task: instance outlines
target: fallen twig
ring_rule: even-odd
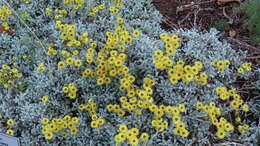
[[[172,28],[175,29],[173,28],[177,28],[179,27],[170,21],[168,16],[164,15],[163,15],[165,18],[164,22]]]
[[[228,20],[229,18],[229,22],[226,23],[233,24],[233,19],[229,16],[226,14],[225,7],[223,7],[223,14]]]
[[[240,45],[253,50],[257,52],[258,53],[260,53],[260,48],[257,48],[248,44],[245,42],[243,42],[237,39],[230,37],[228,37],[229,40],[237,43]]]
[[[180,12],[184,10],[186,8],[188,8],[194,6],[195,4],[196,3],[192,2],[191,3],[186,5],[182,5],[178,7],[177,8],[176,13],[177,15],[179,11]]]
[[[199,7],[198,9],[194,14],[194,27],[197,28],[197,17],[199,12],[202,11],[214,11],[214,9],[212,8],[203,8],[203,9]]]
[[[217,4],[219,5],[230,2],[237,2],[241,3],[241,1],[239,0],[217,0]]]
[[[242,58],[239,60],[249,60],[260,59],[260,56],[252,56],[254,57],[248,57]]]
[[[181,20],[179,21],[178,22],[179,27],[181,24],[182,23],[193,13],[191,12],[189,13],[185,16],[186,17]]]

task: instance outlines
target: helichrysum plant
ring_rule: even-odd
[[[257,130],[257,123],[248,119],[246,115],[251,112],[251,107],[256,108],[254,99],[249,99],[240,94],[234,83],[238,77],[247,79],[254,73],[259,73],[250,62],[243,62],[238,59],[246,56],[246,52],[233,50],[228,43],[219,41],[217,29],[212,29],[206,33],[201,33],[194,29],[188,30],[179,29],[167,32],[160,28],[162,17],[149,0],[102,0],[98,1],[92,0],[38,0],[8,1],[2,0],[0,12],[1,25],[6,29],[12,31],[12,34],[0,33],[0,98],[0,115],[1,131],[20,138],[21,145],[128,145],[172,145],[221,143],[238,139],[240,143],[247,145],[258,144],[255,139],[259,138],[259,130]]]

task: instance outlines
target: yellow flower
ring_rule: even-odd
[[[149,138],[149,134],[145,132],[141,134],[140,139],[143,141],[147,141]]]
[[[134,146],[137,146],[139,142],[139,139],[136,137],[130,137],[129,140],[130,144]]]
[[[9,119],[7,122],[8,127],[9,126],[13,126],[14,124],[14,123],[13,119]]]
[[[160,36],[160,38],[164,40],[166,38],[170,36],[166,33],[161,33]]]
[[[78,132],[77,128],[74,127],[70,129],[70,131],[72,135],[76,135]]]
[[[49,119],[47,118],[43,118],[41,121],[41,123],[45,125],[49,123]]]
[[[28,4],[30,1],[31,0],[23,0],[24,3]]]
[[[114,139],[116,143],[119,143],[125,141],[126,138],[124,134],[120,133],[116,135],[115,135]]]
[[[106,121],[102,118],[98,118],[100,119],[97,119],[98,126],[103,126],[105,122]]]
[[[132,43],[133,39],[130,35],[128,36],[126,36],[126,42],[128,43]]]
[[[73,117],[71,120],[73,124],[78,124],[79,120],[78,117]]]
[[[192,73],[185,73],[184,76],[184,78],[183,78],[185,82],[189,82],[193,80],[194,76]]]
[[[63,120],[68,121],[72,120],[71,119],[71,116],[67,115],[63,117]]]
[[[178,83],[178,77],[175,75],[171,76],[170,75],[169,79],[171,83],[171,84],[175,84]]]
[[[68,93],[69,89],[69,88],[65,86],[65,87],[62,88],[62,90],[64,93]]]
[[[235,120],[238,124],[239,123],[241,122],[241,118],[240,117],[236,117]]]
[[[46,8],[45,11],[46,16],[50,16],[53,10],[50,8]]]
[[[239,104],[237,100],[232,100],[230,103],[230,107],[233,109],[238,109],[239,108]]]
[[[66,138],[67,137],[67,133],[65,132],[63,132],[62,135],[63,138]]]
[[[188,130],[184,129],[180,129],[180,136],[184,137],[188,137],[189,133]]]
[[[241,108],[244,112],[248,112],[249,110],[249,106],[247,104],[243,104]]]
[[[135,128],[130,129],[128,132],[130,132],[135,136],[139,135],[139,129]]]
[[[119,128],[119,132],[123,132],[121,133],[127,132],[128,129],[126,125],[125,124],[121,124],[121,126],[120,124],[118,130]]]
[[[98,122],[96,121],[91,121],[91,128],[98,128]]]
[[[74,64],[76,67],[80,67],[82,65],[82,61],[80,59],[76,59],[78,60],[75,60]]]
[[[59,63],[58,61],[58,68],[62,69],[65,68],[66,65],[64,61],[60,61]]]
[[[185,127],[185,123],[184,123],[180,121],[175,123],[177,128],[182,129],[186,128]]]
[[[237,69],[237,72],[240,74],[244,74],[244,72],[245,72],[243,68],[241,68],[241,67]]]
[[[204,106],[202,102],[197,102],[196,104],[196,108],[199,109],[203,109],[203,105]]]
[[[180,135],[181,134],[181,130],[177,128],[174,128],[172,131],[174,135]]]
[[[226,123],[224,127],[224,128],[226,131],[230,131],[234,130],[233,124],[232,126],[230,123]]]
[[[79,54],[78,50],[73,50],[72,54],[75,56],[77,56]]]
[[[53,138],[54,134],[52,132],[48,132],[44,134],[45,138],[45,139],[49,140]]]
[[[9,128],[6,132],[6,134],[13,136],[14,135],[14,131],[10,129]]]
[[[42,72],[45,71],[45,67],[44,63],[40,63],[37,69],[37,70]]]
[[[83,77],[87,77],[92,75],[93,73],[92,69],[88,68],[87,68],[83,71],[82,75]]]
[[[42,97],[42,102],[46,103],[47,101],[48,103],[48,96],[46,95]]]
[[[185,112],[185,105],[184,104],[180,104],[178,107],[178,110],[181,112]]]
[[[172,122],[176,124],[179,122],[180,122],[181,118],[180,116],[176,115],[175,114],[172,118]]]
[[[74,59],[71,57],[70,57],[66,59],[66,63],[69,64],[73,64],[74,63]]]
[[[133,36],[136,38],[140,36],[141,32],[138,30],[134,30],[133,32]]]
[[[117,17],[117,22],[120,26],[121,25],[124,23],[124,19],[121,17]]]
[[[217,133],[217,137],[220,139],[223,139],[224,138],[226,134],[224,130],[218,129]]]

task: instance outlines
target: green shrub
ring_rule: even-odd
[[[248,18],[244,21],[244,25],[247,27],[250,32],[250,37],[249,37],[252,42],[256,44],[259,43],[260,43],[260,1],[258,0],[249,0],[246,4],[239,9],[239,12],[244,13],[245,13]]]

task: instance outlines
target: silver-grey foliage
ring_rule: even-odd
[[[115,145],[114,136],[117,134],[118,124],[127,124],[130,128],[135,127],[139,129],[143,132],[148,132],[152,138],[147,145],[156,145],[160,146],[206,143],[215,136],[209,131],[210,122],[201,118],[206,115],[201,111],[195,109],[196,101],[208,102],[217,100],[217,95],[213,89],[220,86],[232,88],[237,77],[236,68],[243,63],[238,58],[246,56],[246,52],[243,52],[232,49],[228,43],[219,41],[218,30],[212,29],[206,33],[201,33],[194,29],[190,30],[173,30],[168,34],[177,34],[186,39],[182,46],[176,50],[176,55],[172,58],[174,61],[183,60],[187,63],[193,65],[194,62],[199,60],[203,62],[203,71],[209,75],[209,84],[202,86],[195,82],[185,83],[181,82],[173,86],[167,79],[167,75],[161,75],[160,71],[156,69],[152,63],[154,58],[153,53],[154,50],[163,48],[163,41],[157,39],[160,33],[166,32],[160,26],[162,16],[155,8],[150,0],[125,0],[123,7],[117,15],[111,16],[108,9],[100,11],[98,16],[94,17],[87,16],[87,12],[90,8],[99,4],[104,3],[107,7],[111,4],[110,0],[92,0],[86,1],[85,7],[76,12],[72,11],[65,17],[61,19],[63,23],[76,24],[78,34],[88,32],[90,37],[102,46],[106,38],[104,31],[114,31],[116,24],[115,17],[120,16],[124,18],[126,29],[131,32],[134,28],[143,31],[140,37],[134,40],[132,44],[127,45],[127,52],[128,58],[126,62],[130,69],[130,73],[134,75],[141,84],[143,77],[149,77],[156,80],[158,84],[154,90],[156,98],[162,98],[155,103],[176,106],[180,104],[185,104],[187,109],[182,116],[183,121],[188,125],[188,130],[193,134],[191,138],[182,138],[178,136],[174,136],[171,130],[172,126],[165,131],[159,134],[151,125],[152,113],[145,109],[140,117],[132,113],[120,119],[115,113],[106,111],[106,105],[118,103],[118,98],[126,94],[119,90],[119,77],[113,78],[112,84],[104,85],[96,85],[96,79],[92,78],[81,78],[81,73],[83,68],[68,67],[64,69],[57,69],[57,62],[64,59],[59,53],[61,49],[67,48],[59,38],[60,32],[55,27],[54,19],[50,17],[45,16],[45,7],[64,9],[65,8],[60,0],[32,0],[28,5],[20,2],[19,0],[5,1],[19,14],[26,12],[31,15],[27,18],[22,19],[14,15],[10,18],[11,27],[15,30],[12,36],[5,34],[0,34],[0,64],[12,64],[12,57],[17,57],[18,70],[23,73],[24,76],[15,82],[23,82],[25,90],[14,90],[10,91],[0,86],[0,112],[4,117],[0,122],[5,124],[6,119],[13,118],[16,123],[14,128],[15,134],[19,136],[21,140],[21,145],[66,145],[70,146],[75,145],[79,146],[90,145]],[[68,134],[68,138],[64,139],[58,135],[52,140],[45,140],[41,132],[41,124],[40,122],[42,118],[56,118],[66,116],[64,115],[78,116],[81,122],[76,126],[79,130],[77,135]],[[97,129],[90,128],[90,118],[88,114],[77,109],[78,105],[86,103],[91,97],[97,105],[97,114],[105,118],[105,125]],[[245,120],[252,128],[245,134],[232,133],[229,138],[235,138],[247,145],[252,145],[257,144],[256,138],[259,137],[259,125],[248,123],[249,121]],[[80,93],[76,99],[72,101],[61,91],[62,87],[72,82],[76,83]],[[219,74],[210,62],[214,60],[230,60],[232,67]],[[45,62],[50,67],[55,70],[53,73],[45,72],[38,72],[37,67],[40,62]],[[46,57],[46,49],[48,45],[54,45],[58,51],[58,55],[54,56]],[[253,110],[259,109],[259,101],[255,104],[253,98],[249,103]],[[49,95],[49,102],[45,103],[41,102],[41,98],[45,95]],[[84,60],[86,52],[83,48],[78,58]],[[229,110],[228,107],[219,104],[223,111]],[[83,66],[93,68],[93,65],[83,64]],[[42,42],[43,46],[37,42],[39,38]],[[27,55],[26,60],[21,56]],[[3,132],[8,128],[3,127]],[[250,76],[248,72],[245,77]],[[0,6],[5,2],[1,1]],[[30,27],[27,28],[24,23]]]

